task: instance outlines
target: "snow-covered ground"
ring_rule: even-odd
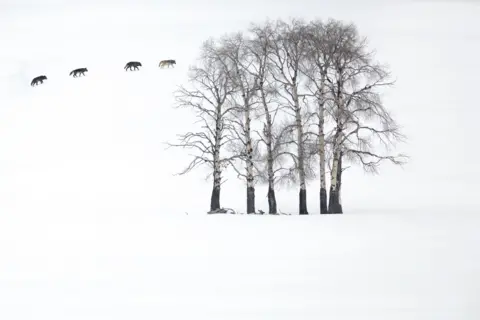
[[[373,214],[349,214],[334,216],[259,216],[235,215],[196,216],[188,215],[172,217],[143,214],[132,211],[127,214],[103,213],[65,214],[61,217],[46,214],[0,218],[0,319],[18,320],[31,319],[45,320],[86,319],[90,320],[165,319],[355,319],[402,319],[480,319],[479,295],[480,291],[479,215],[460,212],[413,212]]]

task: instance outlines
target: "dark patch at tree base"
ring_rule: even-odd
[[[220,209],[220,187],[214,187],[212,191],[210,207],[210,211],[212,212],[217,210]]]
[[[268,198],[269,210],[269,214],[277,214],[277,207],[275,193],[274,189],[271,187],[269,187],[267,196]]]
[[[328,213],[333,214],[342,214],[343,212],[341,204],[339,202],[339,195],[337,190],[330,189],[330,195]]]
[[[320,213],[323,214],[327,214],[328,212],[327,197],[327,193],[325,188],[321,188],[320,191]]]
[[[236,214],[236,213],[233,209],[227,208],[218,208],[220,209],[215,209],[217,210],[207,212],[207,214]]]
[[[255,213],[255,188],[253,187],[247,187],[247,214],[250,214]]]
[[[307,207],[307,198],[306,189],[300,189],[299,196],[299,214],[302,215],[306,215],[308,214]]]

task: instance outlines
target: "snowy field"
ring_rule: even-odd
[[[32,217],[0,218],[0,318],[12,320],[29,319],[49,320],[80,319],[96,320],[157,319],[379,319],[385,320],[402,319],[480,319],[478,300],[480,292],[479,215],[459,212],[406,212],[395,214],[347,214],[340,216],[259,216],[233,215],[160,217],[132,212],[128,214],[79,215],[72,216],[67,213],[61,218]]]

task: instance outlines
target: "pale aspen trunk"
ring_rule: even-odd
[[[337,126],[336,131],[334,136],[333,147],[333,158],[331,174],[331,183],[329,195],[329,200],[328,213],[341,213],[341,210],[339,201],[338,178],[339,163],[341,148],[340,144],[342,135],[342,120],[341,120],[343,113],[343,99],[340,90],[343,88],[340,80],[337,84],[337,93],[335,101],[336,112],[336,121]]]
[[[213,187],[210,206],[210,212],[221,208],[220,205],[221,176],[220,150],[221,126],[221,121],[220,116],[221,112],[221,108],[217,108],[217,115],[215,133],[215,149],[213,155]]]
[[[333,158],[331,174],[331,183],[329,195],[329,200],[328,213],[340,213],[341,210],[339,200],[338,177],[339,168],[340,152],[341,148],[340,144],[341,134],[342,133],[341,122],[339,118],[341,113],[339,109],[337,112],[337,127],[336,132],[334,136],[333,147]],[[338,99],[337,108],[341,108],[341,101],[342,100]]]
[[[338,146],[337,147],[333,147],[335,148],[332,166],[331,175],[331,180],[329,204],[329,213],[338,213],[339,202],[338,183],[338,178],[339,160],[340,154]]]
[[[320,183],[320,213],[324,214],[328,212],[327,199],[326,183],[325,154],[325,145],[324,122],[324,106],[323,102],[319,102],[319,151]]]
[[[338,208],[336,213],[343,213],[343,210],[341,202],[341,196],[342,176],[342,172],[343,168],[342,163],[343,155],[343,151],[341,151],[340,150],[339,155],[337,170],[337,184],[338,204]]]
[[[268,105],[266,101],[265,93],[263,88],[260,88],[261,96],[266,116],[266,122],[264,126],[264,134],[266,142],[267,148],[267,164],[268,186],[268,191],[267,195],[270,214],[277,214],[277,207],[275,193],[274,178],[274,171],[273,166],[274,162],[272,134],[272,125],[273,127],[272,119]]]
[[[304,149],[304,145],[303,141],[304,139],[304,135],[301,115],[300,111],[301,111],[298,97],[297,88],[295,84],[292,89],[293,89],[293,97],[295,106],[296,126],[297,131],[298,161],[298,167],[300,187],[299,198],[299,215],[308,214],[307,205],[306,183],[305,164],[305,160],[304,156],[305,154]]]
[[[251,135],[251,108],[249,102],[245,98],[244,102],[245,106],[245,127],[246,149],[246,156],[247,154],[246,163],[246,173],[247,187],[247,214],[255,213],[255,198],[254,175],[253,152],[252,140]]]

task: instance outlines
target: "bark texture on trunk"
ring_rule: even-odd
[[[214,186],[212,192],[211,196],[210,211],[214,211],[220,209],[220,187],[218,187]]]
[[[341,151],[340,150],[338,162],[337,179],[337,186],[338,200],[338,204],[337,209],[335,213],[343,213],[343,208],[341,202],[341,190],[342,182],[341,184],[342,172],[343,169],[342,164],[343,152]]]
[[[339,79],[337,83],[335,104],[336,110],[336,131],[334,136],[333,145],[333,160],[331,174],[331,182],[329,198],[329,202],[328,211],[330,214],[335,213],[341,213],[340,199],[338,178],[339,176],[339,169],[341,153],[341,141],[343,126],[342,121],[344,104],[343,103],[343,98],[341,89],[343,88],[343,82]],[[343,74],[340,70],[338,74]]]
[[[220,156],[221,138],[222,120],[219,115],[221,114],[221,107],[220,104],[217,108],[217,115],[215,131],[215,148],[213,154],[213,187],[210,205],[210,211],[217,210],[221,208],[220,203],[221,179],[222,179],[221,175],[222,171],[221,167]]]
[[[324,122],[324,106],[322,101],[319,104],[319,158],[320,164],[319,162],[320,174],[320,213],[324,214],[328,212],[327,198],[326,189],[326,182],[325,161],[326,163],[325,154],[325,145]]]
[[[273,149],[272,132],[273,122],[265,95],[266,94],[262,86],[260,90],[261,93],[262,103],[264,107],[266,120],[264,125],[263,134],[265,136],[267,151],[267,162],[268,188],[268,195],[267,193],[270,214],[277,214],[277,207],[275,194],[274,183],[275,178],[274,171],[274,160]]]
[[[273,187],[269,186],[268,191],[267,197],[268,197],[269,210],[269,214],[277,214],[277,206],[275,194],[275,189],[274,191]]]
[[[333,189],[331,186],[330,191],[329,208],[329,212],[330,214],[334,214],[341,213],[341,207],[339,201],[339,195],[338,190]]]
[[[268,199],[269,211],[270,214],[277,214],[277,207],[275,191],[274,186],[274,181],[273,160],[273,156],[271,157],[272,159],[271,160],[269,155],[268,164],[268,193],[267,195]]]
[[[320,212],[321,214],[325,214],[328,213],[327,198],[327,193],[326,188],[321,188],[320,191]]]
[[[244,112],[246,147],[246,169],[247,191],[247,214],[255,213],[255,201],[254,174],[253,151],[253,144],[251,134],[251,107],[250,103],[248,99],[244,98],[245,112]]]
[[[336,132],[334,138],[334,143],[333,147],[334,153],[331,174],[331,184],[330,188],[329,197],[328,213],[337,213],[339,210],[339,203],[338,180],[338,176],[340,153],[339,141],[341,134],[341,128],[337,125]]]
[[[337,150],[334,155],[331,176],[331,184],[329,198],[329,204],[328,211],[330,214],[335,213],[342,213],[342,209],[340,203],[339,183],[338,182],[339,173],[340,157],[340,152],[341,151]]]
[[[247,214],[255,213],[255,188],[253,187],[247,187]]]
[[[298,170],[300,185],[299,210],[299,214],[308,214],[307,206],[306,189],[305,159],[304,140],[303,124],[302,122],[301,111],[297,92],[297,88],[295,85],[293,88],[293,93],[295,108],[296,123],[297,135],[297,142]]]
[[[299,196],[299,214],[302,215],[306,215],[308,214],[307,207],[307,193],[306,189],[300,189]]]
[[[210,206],[210,211],[213,211],[221,208],[220,206],[220,202],[221,180],[221,173],[220,164],[219,160],[215,161],[214,162],[213,187]],[[214,153],[218,155],[218,152]],[[214,158],[218,158],[215,155]]]

